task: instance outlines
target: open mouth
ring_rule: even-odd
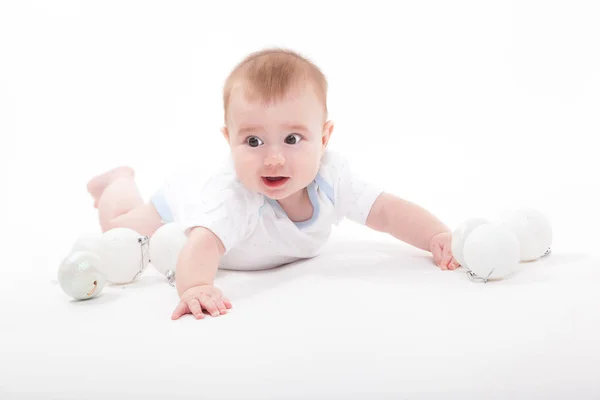
[[[286,183],[289,179],[289,177],[284,177],[280,176],[272,177],[268,176],[270,177],[262,177],[262,179],[265,185],[272,188],[281,186]]]

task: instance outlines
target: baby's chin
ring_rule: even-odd
[[[291,196],[302,189],[303,187],[297,188],[297,183],[291,178],[287,178],[284,183],[276,184],[272,184],[268,182],[264,182],[261,178],[261,182],[255,187],[255,191],[261,194],[270,199],[278,201],[285,199]]]
[[[266,197],[272,200],[279,201],[279,200],[283,200],[291,196],[294,193],[275,193],[277,194],[271,193],[267,193],[263,192],[262,194]]]
[[[261,189],[263,190],[258,190],[259,193],[270,199],[278,201],[278,200],[282,200],[292,195],[295,191],[289,190],[267,190]]]

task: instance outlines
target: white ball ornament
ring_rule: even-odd
[[[101,271],[102,261],[98,255],[89,251],[75,251],[65,258],[61,263],[58,270],[58,282],[65,293],[75,299],[80,300],[88,299],[94,297],[100,293],[106,284],[106,279]]]
[[[540,211],[524,208],[516,211],[503,219],[502,224],[516,236],[520,244],[520,261],[533,261],[549,253],[552,242],[552,228],[550,222]]]
[[[180,252],[187,240],[187,236],[183,227],[176,223],[167,223],[160,227],[152,236],[149,241],[149,246],[148,250],[150,262],[161,274],[165,276],[170,283],[174,283],[177,262]]]
[[[471,276],[481,279],[486,282],[489,279],[499,279],[504,278],[514,272],[517,267],[519,262],[520,248],[519,242],[514,234],[502,225],[494,223],[480,225],[470,233],[465,242],[463,250],[466,266]]]
[[[464,267],[467,265],[464,259],[464,255],[463,250],[465,241],[474,229],[484,224],[491,223],[487,219],[481,218],[470,218],[457,227],[454,231],[452,235],[451,249],[453,257]]]
[[[145,269],[148,263],[148,259],[143,250],[143,244],[146,237],[142,236],[134,230],[127,228],[114,228],[105,232],[101,237],[99,255],[102,261],[102,269],[108,281],[112,283],[119,284],[130,283]]]

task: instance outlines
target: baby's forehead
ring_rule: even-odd
[[[320,100],[313,84],[309,82],[298,82],[283,90],[265,90],[262,84],[260,88],[250,82],[242,80],[232,86],[230,93],[230,102],[235,102],[248,105],[265,106],[270,106],[285,103],[301,101],[310,101],[319,102]]]
[[[265,97],[248,91],[242,86],[231,92],[229,113],[231,118],[236,120],[245,119],[277,119],[278,116],[284,119],[296,119],[304,121],[318,119],[323,112],[323,107],[316,93],[308,87],[288,92],[281,96],[277,97]]]

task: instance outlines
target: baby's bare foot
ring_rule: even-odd
[[[87,189],[94,199],[94,207],[97,208],[100,197],[108,185],[116,179],[122,177],[129,177],[134,178],[134,172],[132,168],[124,166],[121,166],[108,171],[100,175],[96,176],[89,181],[87,185]]]

